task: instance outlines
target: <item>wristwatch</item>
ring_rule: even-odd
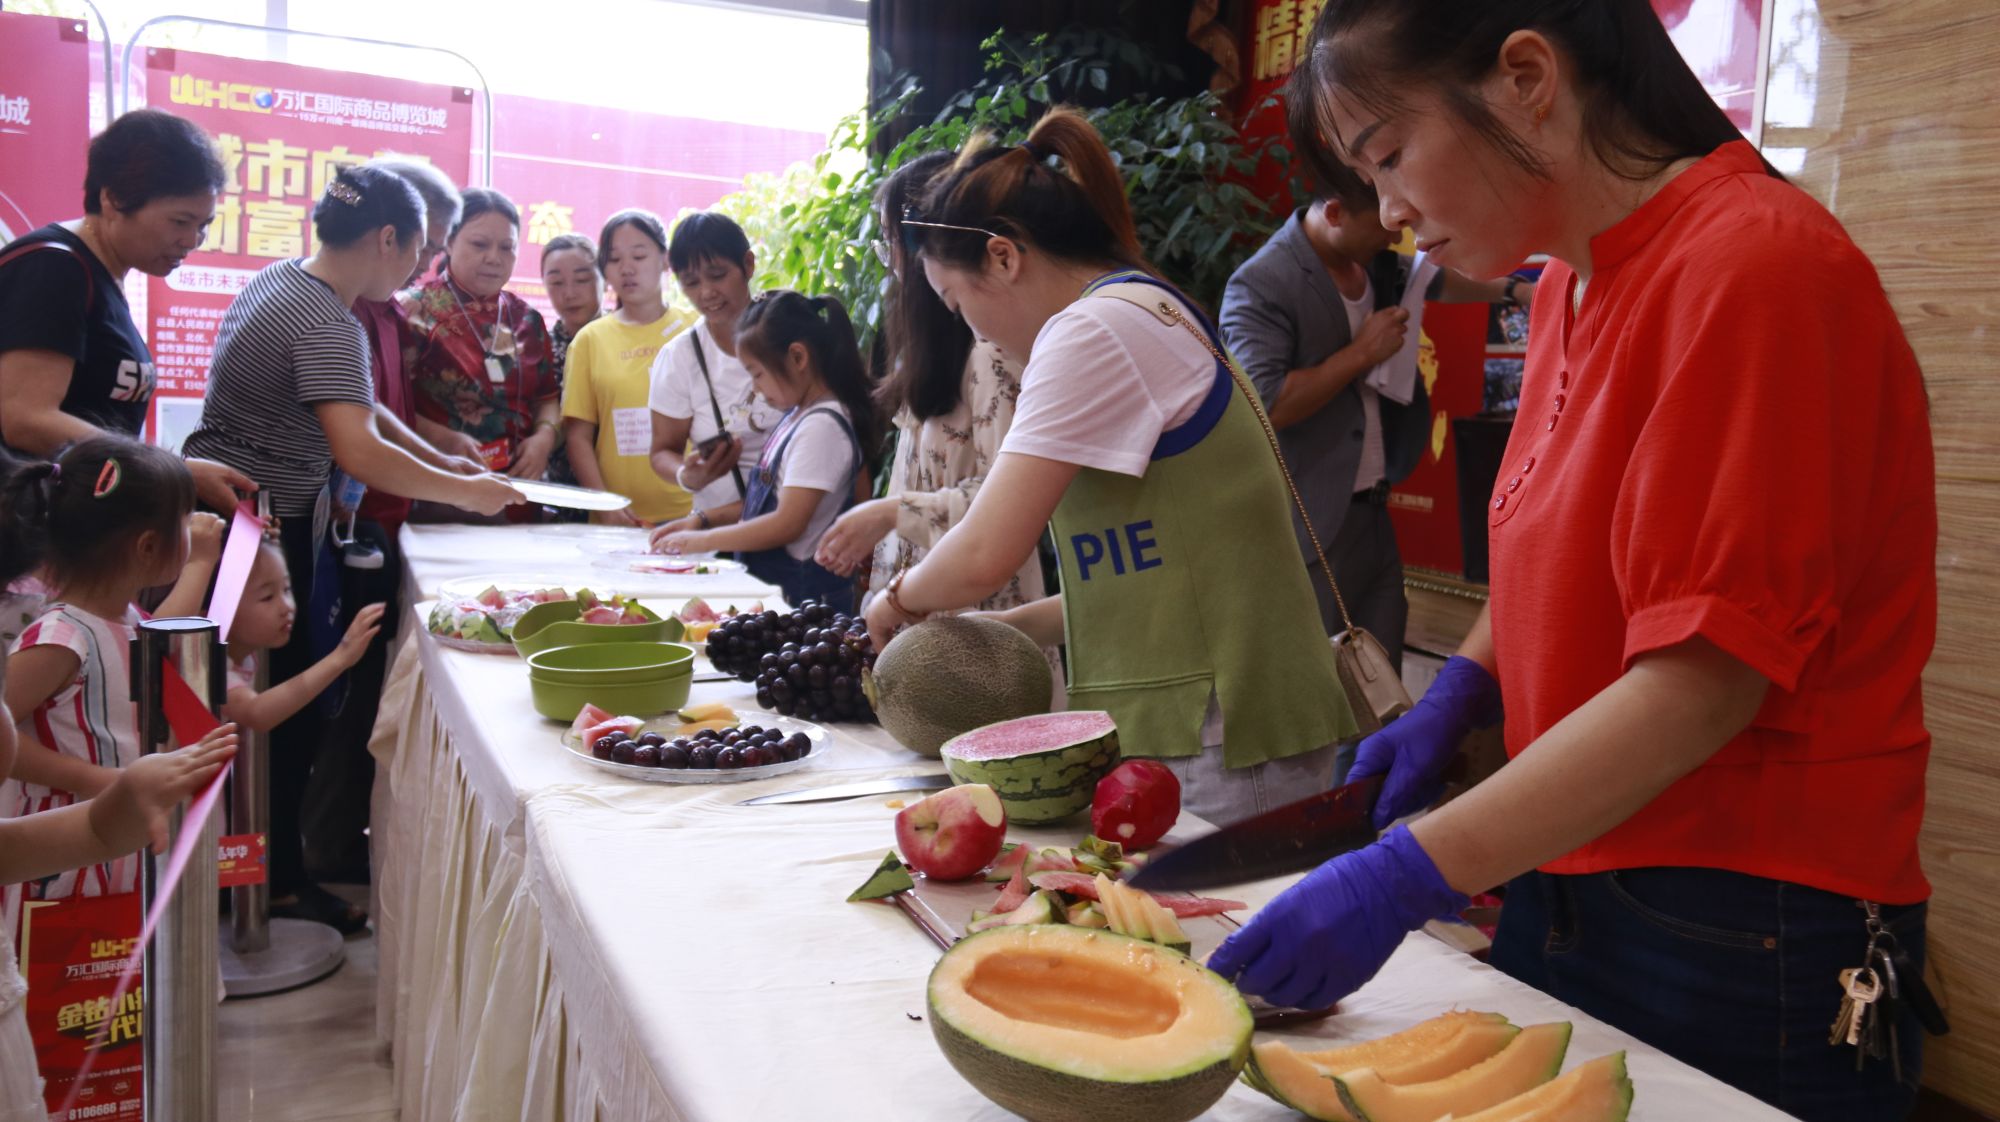
[[[1503,299],[1509,304],[1516,307],[1522,306],[1522,302],[1517,295],[1516,290],[1524,279],[1517,275],[1510,275],[1505,282],[1503,292]]]

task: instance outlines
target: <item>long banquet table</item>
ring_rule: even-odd
[[[760,792],[936,770],[872,726],[834,725],[835,745],[809,769],[765,782],[711,785],[635,784],[577,761],[556,743],[562,729],[533,713],[518,659],[448,650],[422,631],[425,601],[448,579],[534,572],[573,586],[625,588],[670,611],[689,595],[735,603],[776,594],[738,576],[623,581],[595,566],[574,538],[542,528],[409,527],[402,534],[411,612],[371,745],[380,764],[374,819],[376,933],[381,945],[378,1028],[394,1059],[399,1106],[406,1122],[443,1119],[584,1122],[765,1119],[1008,1119],[947,1066],[924,1019],[924,980],[939,953],[895,908],[843,902],[894,841],[886,797],[762,808],[734,805]],[[1788,1117],[1418,933],[1333,1019],[1296,1034],[1323,1040],[1369,1039],[1455,1007],[1498,1011],[1521,1023],[1573,1021],[1572,1064],[1624,1048],[1637,1089],[1634,1120]],[[1238,1084],[1204,1118],[1277,1120],[1299,1116]],[[734,681],[695,684],[692,698],[755,710],[749,686]],[[1256,906],[1288,883],[1274,879],[1229,892]],[[1014,839],[1073,845],[1072,830],[1009,831]]]

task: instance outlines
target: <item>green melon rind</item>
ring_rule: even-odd
[[[951,750],[955,737],[940,749],[947,770],[956,784],[986,784],[992,786],[1006,804],[1010,821],[1026,824],[1055,822],[1090,807],[1098,781],[1116,767],[1121,756],[1115,727],[1099,737],[1020,756],[988,760],[955,759]],[[963,735],[970,736],[983,730],[974,730]]]
[[[979,1091],[1000,1106],[1032,1122],[1191,1122],[1219,1101],[1249,1061],[1254,1023],[1247,1005],[1238,997],[1234,1003],[1242,1024],[1239,1042],[1231,1055],[1190,1071],[1164,1071],[1158,1078],[1137,1082],[1096,1080],[1059,1072],[986,1046],[956,1028],[940,1010],[927,981],[927,1007],[934,1037],[952,1067]],[[1000,933],[998,929],[961,939],[957,947]],[[1092,938],[1127,938],[1103,931],[1091,931]]]
[[[866,881],[847,897],[847,902],[858,902],[883,898],[914,888],[914,882],[908,871],[895,852],[890,851]]]
[[[1618,1099],[1605,1114],[1583,1117],[1565,1117],[1562,1122],[1628,1122],[1634,1098],[1634,1085],[1629,1075],[1626,1052],[1620,1051],[1603,1058],[1609,1061],[1607,1066],[1611,1073],[1612,1087]],[[1479,1115],[1489,1115],[1506,1107],[1509,1103],[1504,1103],[1466,1117],[1466,1122]],[[1544,1088],[1536,1088],[1519,1097],[1525,1098]],[[1454,1122],[1453,1117],[1448,1115],[1439,1122]],[[1252,1067],[1256,1061],[1253,1052]],[[1593,1059],[1590,1064],[1601,1062]]]
[[[1561,1071],[1569,1043],[1573,1038],[1573,1024],[1566,1022],[1558,1023],[1560,1039],[1546,1068],[1529,1089],[1539,1086],[1555,1078]],[[1342,1103],[1359,1122],[1374,1122],[1370,1114],[1351,1092],[1348,1082],[1340,1075],[1328,1075],[1335,1084]],[[1526,1033],[1542,1026],[1528,1026],[1522,1030],[1522,1035],[1516,1037],[1515,1042],[1520,1042]],[[1506,1049],[1483,1063],[1489,1063],[1506,1054]]]
[[[1320,1122],[1320,1116],[1312,1113],[1302,1106],[1290,1100],[1283,1095],[1263,1076],[1253,1051],[1239,1077],[1240,1082],[1287,1108]]]

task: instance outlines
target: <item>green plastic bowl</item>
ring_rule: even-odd
[[[554,648],[587,644],[656,642],[679,640],[684,632],[678,619],[664,619],[642,605],[637,608],[650,622],[642,624],[588,624],[580,622],[581,606],[575,599],[535,605],[519,618],[513,632],[514,647],[523,658]]]
[[[687,704],[692,682],[692,666],[688,663],[681,672],[669,677],[637,683],[584,685],[530,679],[531,700],[535,710],[543,716],[564,723],[573,722],[586,703],[593,704],[612,713],[639,716],[651,716],[678,710]]]
[[[641,684],[692,673],[693,648],[684,644],[665,642],[604,642],[546,649],[527,658],[530,680],[556,684],[593,685]]]

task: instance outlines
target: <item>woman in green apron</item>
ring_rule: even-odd
[[[1060,556],[1063,594],[998,615],[1044,645],[1067,644],[1071,708],[1108,710],[1117,722],[1125,755],[1159,758],[1181,777],[1186,808],[1214,822],[1228,822],[1324,789],[1333,781],[1333,743],[1354,732],[1303,566],[1294,563],[1288,494],[1256,407],[1237,385],[1204,314],[1151,272],[1141,253],[1116,167],[1092,125],[1071,110],[1053,110],[1014,148],[975,139],[903,224],[929,280],[947,306],[1025,367],[1013,425],[970,511],[919,564],[896,576],[865,613],[878,647],[901,625],[976,604],[1009,581],[1051,524]]]

